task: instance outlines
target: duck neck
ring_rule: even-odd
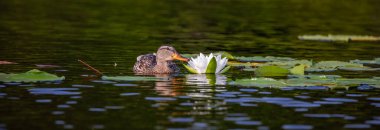
[[[170,73],[170,70],[168,61],[160,59],[156,59],[157,63],[154,69],[158,72]]]

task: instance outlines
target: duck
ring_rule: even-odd
[[[133,68],[133,72],[139,74],[164,74],[177,73],[181,70],[180,69],[174,62],[174,60],[177,60],[187,62],[190,60],[187,58],[182,57],[176,50],[173,46],[165,45],[159,47],[156,53],[150,54],[141,55],[137,57],[137,60]]]

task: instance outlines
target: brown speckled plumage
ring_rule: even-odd
[[[149,74],[168,73],[176,73],[180,71],[179,67],[172,61],[176,59],[176,58],[172,56],[177,55],[179,55],[177,51],[173,47],[169,46],[161,46],[158,50],[156,54],[147,54],[138,56],[135,64],[133,70],[136,73]]]

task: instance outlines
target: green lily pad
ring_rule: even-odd
[[[354,79],[342,78],[337,75],[292,75],[291,74],[290,79],[282,80],[277,80],[270,78],[262,78],[242,79],[238,79],[235,81],[228,83],[231,85],[236,85],[252,87],[286,87],[284,86],[291,87],[297,87],[318,86],[324,86],[328,87],[332,89],[343,88],[347,88],[360,85],[361,84],[368,84],[375,87],[379,88],[380,86],[380,79],[379,77],[369,78],[352,78]]]
[[[339,78],[341,79],[337,79],[337,83],[341,85],[357,85],[364,84],[375,85],[379,86],[380,84],[380,80],[379,80],[375,78],[355,78],[351,79],[345,78]]]
[[[196,70],[185,64],[182,65],[191,73],[196,74],[198,73],[197,70]]]
[[[243,62],[229,61],[228,61],[227,65],[235,67],[239,67],[244,66],[242,67],[247,66],[258,66],[259,64],[263,64],[261,63],[257,63]]]
[[[250,66],[244,66],[243,71],[254,71],[258,68],[254,68]]]
[[[376,58],[372,60],[361,60],[355,59],[357,60],[353,60],[349,61],[352,63],[365,64],[371,64],[380,65],[380,58]]]
[[[219,51],[221,52],[216,52],[215,55],[221,55],[223,57],[227,57],[225,58],[232,60],[236,58],[231,54],[227,52],[223,51]]]
[[[284,68],[282,68],[278,66],[262,66],[258,67],[255,71],[255,75],[260,76],[287,76],[289,74],[289,70]]]
[[[56,75],[52,74],[42,71],[41,71],[37,69],[33,69],[33,70],[28,71],[24,73],[16,74],[10,74],[0,73],[0,81],[3,82],[36,82],[53,81],[60,81],[65,79],[65,76],[59,77]]]
[[[314,79],[334,79],[341,78],[341,76],[337,75],[324,75],[314,74],[311,74],[307,75],[290,75],[287,77],[292,78],[299,78]]]
[[[235,57],[236,60],[244,62],[267,62],[282,61],[294,61],[295,59],[288,57],[282,57],[266,56],[267,57],[259,56],[248,57],[242,56],[238,56],[240,57]]]
[[[325,86],[329,87],[336,88],[337,86],[336,80],[332,79],[327,79],[329,78],[323,79],[324,78],[316,79],[300,78],[292,78],[294,79],[290,79],[286,80],[287,85],[290,86]]]
[[[343,67],[350,68],[366,68],[362,65],[364,64],[353,63],[340,61],[322,61],[315,64],[311,67],[306,69],[306,71],[311,72],[318,72],[333,71],[338,70],[340,68],[345,68]]]
[[[305,71],[308,72],[329,72],[339,70],[336,68],[315,68],[311,67],[313,68],[306,68]]]
[[[306,65],[301,64],[301,65],[296,66],[289,70],[291,74],[296,75],[304,75],[304,73]]]
[[[281,66],[281,67],[289,69],[294,67],[295,66],[302,64],[306,66],[307,67],[313,66],[312,65],[312,61],[306,60],[296,60],[292,61],[284,61],[268,62],[263,64],[259,64],[259,66]]]
[[[165,80],[164,78],[152,77],[136,76],[102,76],[102,78],[101,76],[102,80],[107,80],[122,81],[161,81]]]
[[[222,74],[228,71],[231,67],[232,66],[227,66],[221,70],[220,73]]]
[[[215,73],[216,71],[217,66],[217,62],[215,58],[216,57],[212,57],[210,61],[207,66],[206,73],[210,74],[211,73]]]
[[[352,71],[379,71],[380,69],[380,68],[373,68],[364,66],[362,67],[339,67],[339,70]]]
[[[275,88],[287,86],[288,85],[284,82],[276,80],[272,78],[253,78],[251,79],[238,79],[229,83],[231,85],[236,85],[250,87],[273,87]]]

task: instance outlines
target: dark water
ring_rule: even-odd
[[[297,35],[310,34],[331,34],[380,35],[380,1],[374,0],[241,0],[166,0],[162,1],[148,0],[129,1],[119,0],[97,1],[90,0],[74,1],[50,0],[1,0],[0,5],[0,59],[20,63],[15,65],[0,65],[0,72],[23,72],[35,68],[35,64],[50,64],[62,66],[58,68],[41,68],[45,71],[66,77],[65,81],[57,83],[0,84],[0,130],[7,129],[184,129],[340,129],[348,128],[380,129],[380,100],[379,90],[361,91],[356,88],[345,90],[328,90],[318,87],[308,90],[293,89],[247,88],[237,86],[221,85],[214,86],[189,80],[195,77],[184,71],[176,75],[160,75],[160,77],[170,77],[169,81],[151,82],[114,82],[88,78],[92,73],[78,63],[76,59],[83,59],[108,75],[133,75],[131,69],[138,55],[155,51],[162,44],[172,44],[180,53],[190,53],[226,51],[238,56],[283,56],[303,59],[328,60],[372,59],[380,56],[380,43],[355,42],[351,43],[337,43],[302,41],[297,40]],[[248,78],[253,76],[252,72],[244,72],[233,70],[221,77],[223,79]],[[351,77],[379,76],[378,72],[369,72],[341,73]]]

